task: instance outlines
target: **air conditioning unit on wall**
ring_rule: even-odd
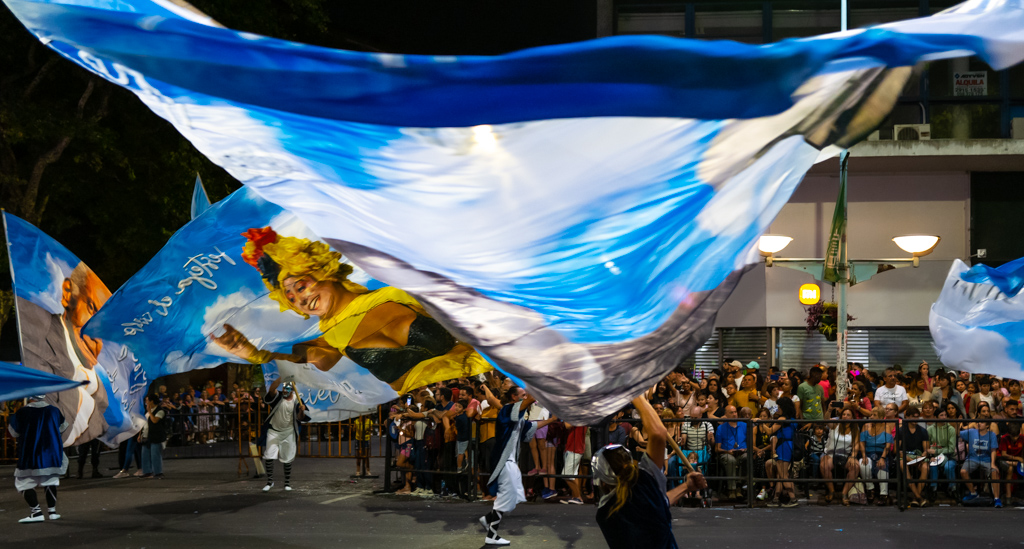
[[[915,141],[930,140],[930,124],[910,124],[908,125],[894,125],[893,133],[895,141]]]

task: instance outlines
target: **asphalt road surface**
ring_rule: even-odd
[[[13,465],[0,465],[0,548],[48,549],[69,547],[206,549],[280,547],[363,549],[482,548],[484,533],[476,519],[490,509],[487,503],[372,494],[383,486],[382,479],[350,481],[353,460],[300,458],[295,463],[292,493],[282,489],[280,464],[277,471],[277,487],[267,493],[260,491],[265,482],[237,472],[238,459],[166,460],[164,480],[111,479],[114,454],[105,454],[101,470],[108,478],[61,481],[57,510],[64,516],[58,521],[19,525],[28,508],[13,486]],[[938,507],[900,511],[890,508],[803,505],[793,509],[673,508],[674,532],[681,548],[731,548],[776,547],[784,545],[833,549],[1009,547],[1024,547],[1021,510]],[[519,548],[606,548],[594,519],[595,507],[532,502],[520,506],[503,521],[501,533]],[[375,459],[376,472],[381,472],[381,459]]]

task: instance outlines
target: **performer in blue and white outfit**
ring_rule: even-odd
[[[56,511],[56,496],[60,478],[67,471],[68,459],[64,453],[61,433],[68,428],[68,424],[60,411],[43,400],[45,396],[37,395],[28,398],[28,403],[16,412],[10,420],[8,428],[12,436],[18,439],[18,460],[14,475],[16,489],[22,493],[31,510],[30,516],[20,519],[20,523],[42,522],[44,518],[35,490],[37,486],[43,486],[48,507],[49,520],[56,520],[61,517]]]
[[[309,417],[305,413],[305,407],[300,397],[295,393],[294,386],[290,381],[277,390],[282,381],[279,377],[268,389],[264,398],[270,410],[264,422],[266,434],[266,443],[263,455],[265,462],[267,482],[262,491],[267,492],[274,486],[274,461],[280,459],[284,469],[285,491],[293,491],[290,484],[292,463],[296,457],[299,428],[299,422],[309,421]]]
[[[525,419],[527,410],[535,400],[521,388],[513,386],[506,393],[503,400],[505,404],[499,412],[496,425],[495,444],[492,454],[493,471],[488,482],[488,491],[496,497],[491,512],[479,519],[486,530],[485,545],[510,545],[510,541],[500,537],[496,531],[504,515],[514,509],[518,503],[526,502],[518,460],[521,449],[534,435],[537,429],[545,426],[558,419],[553,416],[538,423]]]

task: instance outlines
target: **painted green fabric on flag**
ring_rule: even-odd
[[[846,235],[847,213],[846,209],[847,203],[846,197],[847,187],[847,171],[846,166],[848,159],[848,151],[843,151],[840,156],[840,187],[831,227],[829,240],[825,260],[823,277],[825,281],[836,283],[841,279],[840,266],[847,262],[845,241]]]

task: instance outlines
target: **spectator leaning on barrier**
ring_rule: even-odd
[[[853,458],[857,442],[859,438],[859,425],[851,423],[836,423],[831,426],[828,433],[820,465],[821,476],[825,479],[832,479],[837,473],[845,476],[848,481],[842,487],[842,502],[844,506],[849,506],[850,502],[848,495],[853,485],[851,481],[857,478],[856,462]],[[827,492],[824,501],[826,505],[832,502],[834,490],[833,482],[826,482],[826,488]],[[848,408],[841,412],[840,419],[844,421],[850,421],[854,419],[853,411]]]
[[[371,416],[368,414],[356,418],[352,420],[354,439],[356,454],[356,470],[354,476],[359,477],[366,477],[371,476],[369,461],[370,449],[370,445],[374,423]]]
[[[1010,423],[1007,428],[1007,433],[1000,437],[999,451],[997,458],[997,464],[1002,478],[1007,479],[1019,478],[1016,474],[1017,469],[1024,464],[1024,439],[1021,435],[1021,423]],[[1010,501],[1013,491],[1013,485],[1008,483],[1005,487],[1006,500]]]
[[[773,446],[772,442],[774,430],[772,424],[766,423],[772,416],[768,408],[764,407],[760,411],[755,423],[753,447],[754,475],[758,477],[775,478],[776,468],[773,458]],[[765,500],[768,496],[768,490],[773,488],[762,486],[756,496],[758,500]]]
[[[737,476],[738,466],[742,471],[748,458],[747,429],[745,423],[736,421],[737,417],[736,407],[730,405],[725,408],[725,418],[731,420],[720,424],[716,432],[716,450],[721,464],[725,470],[725,475],[729,477]],[[740,497],[741,493],[737,489],[737,483],[734,478],[727,481],[728,490],[726,497]]]
[[[778,503],[784,507],[794,507],[798,505],[796,497],[794,484],[785,480],[791,478],[791,465],[794,460],[794,440],[796,436],[797,428],[794,422],[784,421],[773,426],[776,437],[776,444],[775,448],[776,456],[776,475],[779,481],[776,485],[776,494],[779,499]],[[784,397],[779,399],[779,410],[776,419],[781,420],[793,419],[796,415],[796,408],[791,399]],[[775,506],[775,502],[771,501],[768,505]]]
[[[695,467],[705,467],[709,460],[710,448],[715,444],[715,429],[710,423],[701,421],[695,416],[687,416],[684,411],[684,419],[688,420],[682,425],[680,432],[680,446],[687,453],[687,457]]]
[[[868,481],[876,477],[879,481],[877,505],[885,505],[889,503],[888,486],[890,454],[893,438],[887,425],[882,423],[869,423],[865,429],[861,431],[858,450],[861,478]],[[871,419],[876,420],[884,420],[884,408],[879,406],[872,410]],[[869,490],[873,489],[873,484],[869,482],[865,484]]]
[[[574,426],[565,422],[566,438],[562,475],[578,475],[585,448],[585,443],[587,427],[583,426]],[[581,484],[580,479],[566,479],[571,494],[570,498],[561,502],[568,504],[584,504],[581,495]]]
[[[906,463],[905,467],[909,479],[917,479],[924,480],[928,478],[929,465],[928,450],[930,445],[928,431],[918,423],[921,414],[918,407],[911,405],[905,413],[906,420],[902,422],[903,452],[901,457]],[[924,506],[928,503],[923,494],[925,483],[908,483],[909,487],[914,497],[910,503],[911,508]]]
[[[935,422],[929,422],[927,426],[929,441],[928,453],[932,458],[929,462],[929,478],[934,481],[939,479],[939,472],[943,471],[942,478],[955,480],[957,467],[956,456],[958,432],[957,427],[949,423]],[[935,408],[935,401],[929,401],[924,404],[923,409]],[[938,483],[933,482],[931,486],[933,495],[938,492]],[[959,415],[959,408],[951,402],[947,405]],[[950,419],[954,419],[955,417],[946,416]]]
[[[959,437],[967,443],[968,449],[967,459],[960,470],[961,479],[971,480],[971,475],[978,471],[985,480],[990,477],[999,480],[999,471],[996,461],[999,444],[998,436],[990,430],[990,423],[986,421],[977,422],[977,428],[970,428],[961,432]],[[968,494],[962,499],[966,503],[980,497],[973,483],[967,483]],[[1002,507],[999,484],[993,484],[994,504],[998,509]]]
[[[479,383],[476,388],[476,397],[480,401],[478,431],[478,466],[481,473],[481,491],[486,493],[486,478],[492,470],[491,455],[495,442],[495,420],[502,405],[485,383]],[[493,500],[493,496],[485,493],[484,500]]]

